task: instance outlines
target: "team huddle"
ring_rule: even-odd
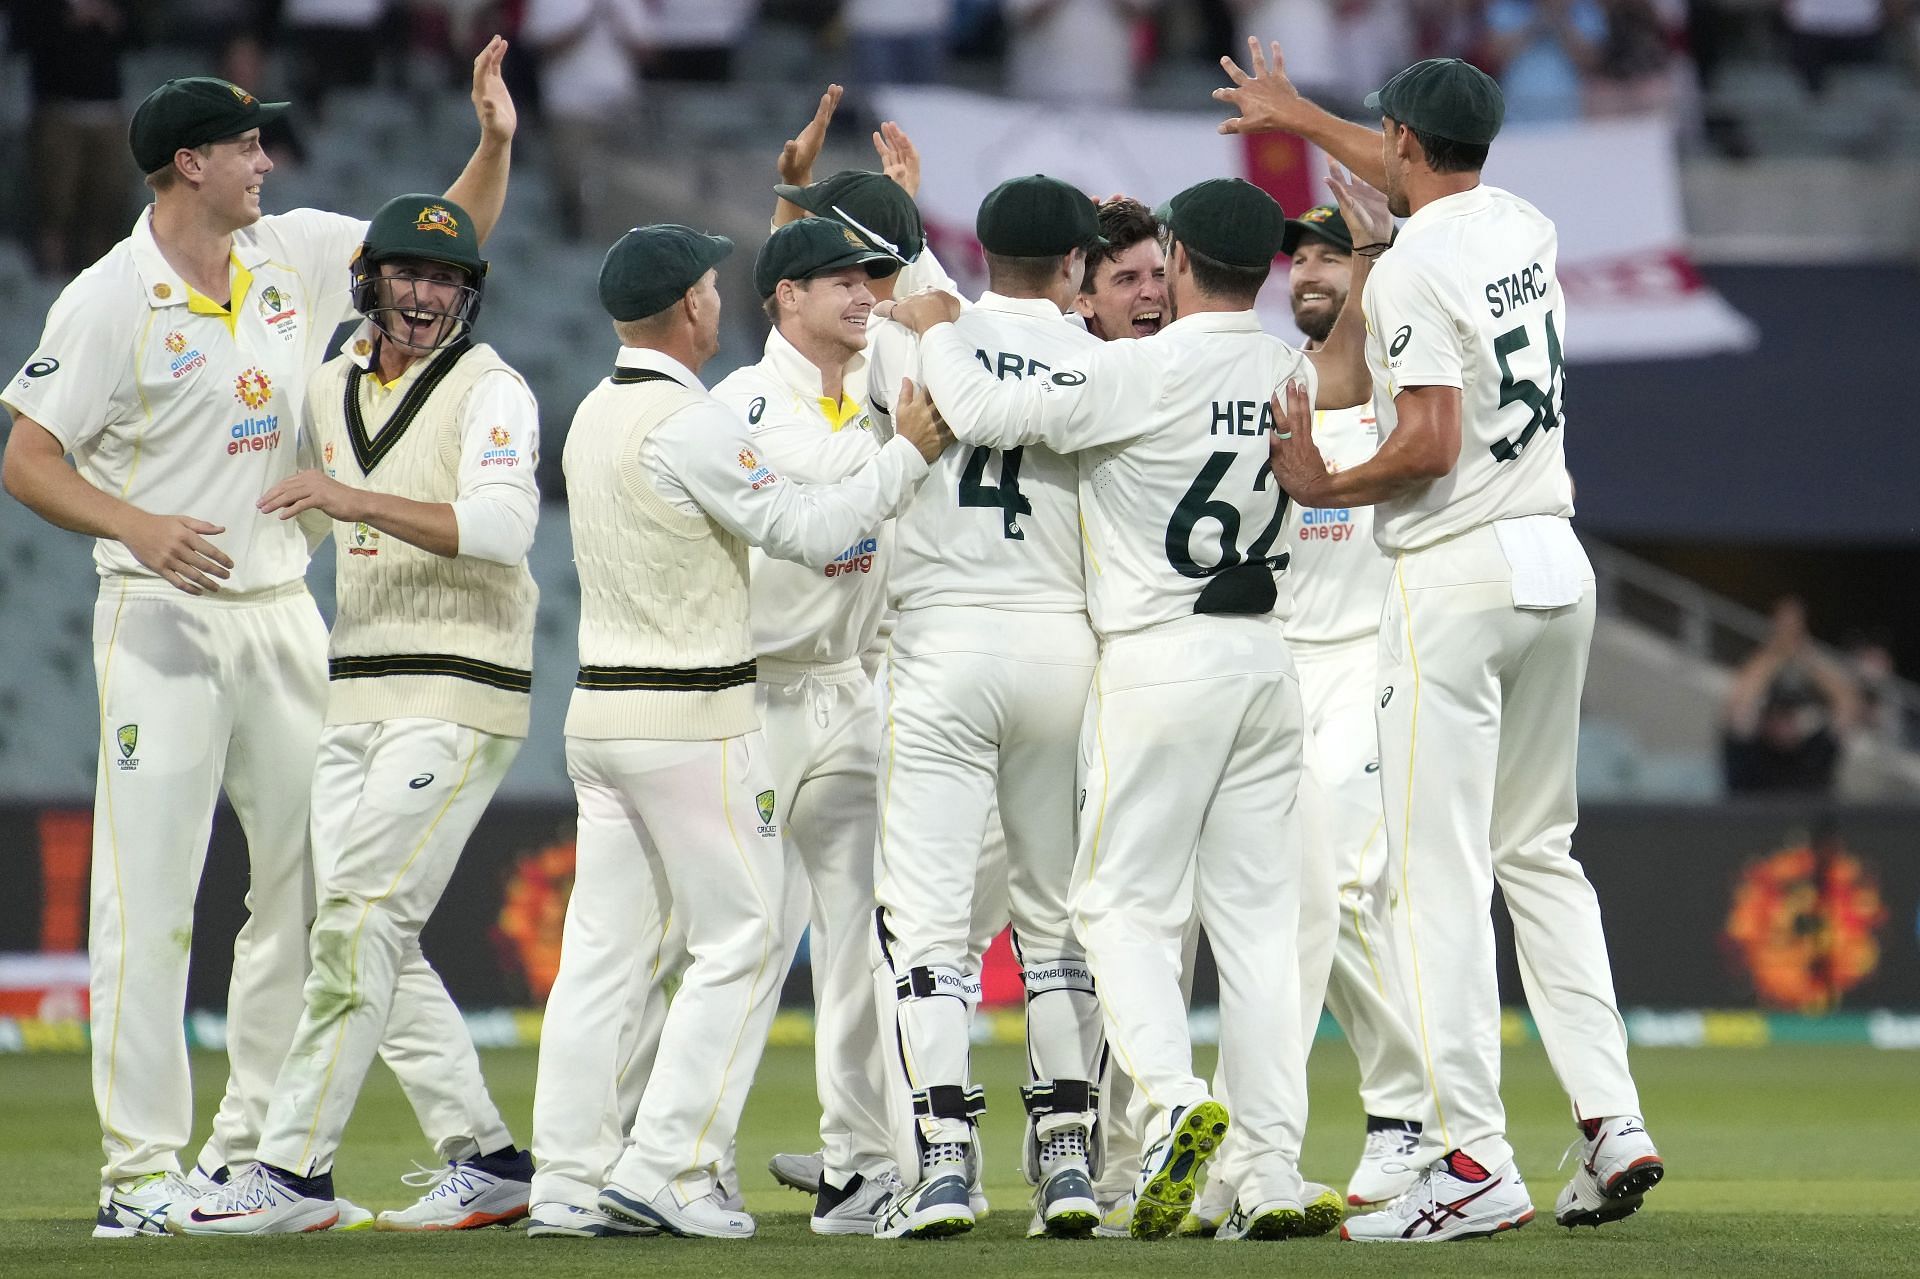
[[[398,196],[367,222],[308,210],[262,217],[260,128],[287,108],[206,76],[169,81],[135,113],[130,143],[155,197],[130,236],[61,294],[36,354],[9,386],[5,488],[48,521],[98,538],[94,647],[101,720],[90,933],[94,1089],[106,1152],[95,1237],[473,1228],[524,1220],[530,1237],[748,1236],[734,1137],[800,939],[811,952],[820,1149],[774,1157],[773,1176],[814,1196],[813,1232],[925,1239],[966,1233],[987,1209],[970,1045],[986,945],[1008,926],[1025,993],[1024,1170],[1034,1236],[1439,1241],[1523,1227],[1535,1212],[1505,1135],[1491,890],[1511,911],[1527,999],[1580,1131],[1555,1221],[1594,1227],[1635,1213],[1665,1168],[1641,1120],[1594,894],[1571,851],[1578,710],[1595,610],[1593,572],[1575,536],[1561,429],[1565,315],[1551,222],[1479,174],[1505,110],[1493,80],[1453,59],[1415,63],[1369,98],[1382,129],[1343,123],[1305,102],[1258,43],[1216,97],[1239,111],[1223,131],[1299,133],[1332,156],[1332,202],[1294,216],[1241,179],[1205,180],[1154,209],[1034,174],[996,186],[976,215],[988,290],[968,301],[927,248],[913,145],[891,124],[873,137],[882,169],[812,177],[838,88],[782,154],[773,229],[750,269],[771,328],[763,359],[707,389],[732,243],[679,224],[634,227],[605,254],[597,294],[619,343],[610,373],[575,410],[563,455],[579,600],[579,668],[564,728],[578,811],[575,881],[541,1038],[530,1147],[518,1146],[488,1094],[472,1039],[418,938],[529,729],[539,417],[525,380],[475,335],[516,122],[495,39],[474,63],[481,145],[447,193]],[[247,835],[252,870],[229,996],[229,1081],[210,1138],[182,1175],[193,1114],[181,1028],[192,906],[215,800],[224,789]],[[392,1068],[441,1161],[415,1204],[375,1215],[334,1194],[332,1166],[373,1059]],[[1345,1191],[1301,1179],[1308,1050],[1324,1004],[1359,1057],[1365,1144]],[[1186,1006],[1203,931],[1219,974],[1219,1070],[1196,1075]],[[1253,303],[1281,257],[1303,349],[1263,331]],[[334,539],[339,610],[329,635],[304,584],[310,553]]]

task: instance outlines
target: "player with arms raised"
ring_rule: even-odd
[[[1575,1175],[1555,1205],[1561,1225],[1596,1225],[1632,1214],[1665,1169],[1641,1121],[1594,892],[1571,853],[1579,708],[1594,617],[1594,573],[1571,530],[1572,496],[1560,427],[1565,304],[1556,274],[1557,236],[1552,222],[1519,197],[1482,183],[1479,173],[1505,112],[1494,80],[1459,60],[1431,59],[1403,70],[1370,98],[1384,132],[1341,123],[1305,103],[1253,43],[1254,76],[1225,61],[1236,87],[1215,93],[1242,111],[1222,129],[1249,133],[1281,128],[1304,135],[1382,186],[1395,213],[1410,218],[1363,291],[1382,447],[1372,459],[1330,474],[1314,438],[1308,404],[1290,393],[1273,444],[1273,470],[1295,500],[1318,509],[1375,505],[1377,542],[1396,559],[1378,642],[1380,770],[1399,911],[1402,984],[1425,1055],[1430,1094],[1426,1123],[1448,1153],[1383,1212],[1353,1220],[1342,1233],[1356,1240],[1429,1241],[1492,1233],[1526,1224],[1534,1213],[1508,1144],[1499,1089],[1499,1006],[1489,900],[1496,878],[1511,912],[1528,1001],[1586,1140]]]

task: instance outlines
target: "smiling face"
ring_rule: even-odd
[[[378,324],[390,341],[412,353],[423,354],[437,349],[455,337],[467,310],[468,273],[456,266],[418,258],[390,258],[377,263],[376,314]]]
[[[1098,262],[1092,267],[1091,287],[1077,296],[1073,304],[1091,332],[1106,341],[1126,337],[1146,337],[1158,332],[1169,319],[1164,252],[1156,240],[1148,237],[1110,259]]]
[[[865,267],[854,266],[801,281],[782,281],[778,287],[781,332],[798,348],[805,351],[839,348],[847,359],[866,348],[868,321],[875,302]]]
[[[232,138],[223,139],[191,151],[197,162],[187,175],[196,179],[199,198],[220,221],[235,229],[251,225],[262,216],[260,197],[264,177],[275,167],[261,144],[259,129],[253,129]]]
[[[1314,344],[1326,341],[1346,302],[1350,286],[1352,257],[1350,253],[1315,235],[1303,235],[1292,257],[1289,288],[1295,323]]]

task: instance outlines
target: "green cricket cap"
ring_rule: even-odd
[[[233,83],[216,77],[196,76],[171,79],[152,91],[135,110],[128,133],[131,152],[142,173],[151,173],[169,166],[177,150],[195,148],[247,132],[280,116],[290,107],[288,102],[263,102]]]
[[[873,247],[889,253],[905,264],[916,260],[925,247],[924,225],[915,201],[899,184],[880,172],[848,170],[803,187],[780,183],[773,188],[778,196],[818,216],[833,218],[857,231]]]
[[[1100,230],[1097,208],[1084,192],[1061,180],[1037,174],[1009,179],[992,190],[981,203],[976,218],[976,235],[983,249],[1000,256],[1041,258],[1065,255],[1075,248],[1086,248],[1107,243]]]
[[[902,264],[894,257],[873,247],[855,231],[834,219],[813,217],[792,221],[777,228],[762,246],[754,264],[754,286],[762,300],[772,295],[782,280],[805,280],[857,266],[865,269],[868,278],[881,278],[895,274]]]
[[[1296,252],[1301,240],[1308,237],[1316,237],[1350,254],[1354,248],[1351,233],[1336,205],[1327,204],[1313,207],[1294,219],[1286,220],[1281,249],[1283,253],[1290,255]]]
[[[1172,238],[1187,246],[1189,250],[1226,265],[1252,270],[1269,267],[1284,242],[1286,221],[1283,209],[1266,191],[1240,178],[1205,180],[1181,192],[1155,211],[1156,217],[1168,228]]]
[[[476,280],[486,274],[487,262],[481,257],[478,235],[472,219],[460,205],[439,195],[411,194],[395,197],[380,208],[371,220],[361,252],[368,263],[397,258],[414,258],[448,264],[467,270]]]
[[[658,314],[674,304],[712,268],[732,252],[732,241],[723,236],[712,236],[680,224],[654,224],[630,229],[611,247],[603,259],[598,278],[598,294],[604,309],[616,321],[631,321]]]
[[[1487,145],[1497,136],[1504,119],[1504,95],[1495,79],[1479,69],[1457,58],[1435,58],[1415,63],[1392,76],[1383,87],[1365,98],[1365,107],[1423,133],[1470,145]]]

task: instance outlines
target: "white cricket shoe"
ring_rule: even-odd
[[[91,1237],[98,1239],[155,1238],[167,1236],[169,1215],[177,1206],[182,1211],[198,1197],[185,1179],[176,1173],[163,1171],[148,1174],[128,1183],[111,1188],[102,1198]]]
[[[1329,1233],[1341,1225],[1345,1215],[1345,1207],[1340,1193],[1323,1184],[1307,1181],[1303,1183],[1303,1205],[1304,1225],[1299,1234],[1305,1237],[1315,1237]]]
[[[372,1212],[342,1197],[336,1197],[334,1201],[339,1214],[338,1218],[329,1231],[354,1231],[374,1228],[375,1218]]]
[[[784,1186],[811,1195],[819,1195],[824,1171],[824,1152],[815,1152],[811,1154],[778,1153],[768,1160],[768,1170],[777,1182]]]
[[[456,1160],[439,1169],[422,1168],[401,1178],[408,1185],[431,1187],[420,1199],[405,1209],[382,1211],[374,1224],[380,1231],[467,1230],[516,1221],[528,1213],[531,1191],[531,1156],[518,1151],[512,1159]]]
[[[1208,1097],[1173,1111],[1168,1134],[1148,1149],[1144,1156],[1129,1227],[1131,1238],[1158,1239],[1173,1233],[1195,1200],[1197,1178],[1206,1161],[1212,1157],[1229,1130],[1229,1116],[1224,1106]]]
[[[1570,1228],[1583,1225],[1595,1227],[1631,1215],[1641,1207],[1645,1193],[1664,1178],[1664,1163],[1638,1116],[1618,1116],[1601,1120],[1592,1138],[1574,1144],[1576,1149],[1584,1145],[1573,1177],[1556,1199],[1555,1217],[1558,1224]]]
[[[211,1169],[197,1163],[193,1169],[185,1175],[184,1180],[193,1198],[197,1198],[226,1184],[230,1178],[229,1168],[223,1164]]]
[[[203,1195],[184,1212],[169,1216],[169,1227],[190,1235],[221,1236],[303,1233],[326,1230],[336,1224],[341,1212],[331,1191],[323,1196],[306,1194],[301,1187],[256,1163],[211,1193]]]
[[[1367,1133],[1362,1155],[1347,1187],[1346,1202],[1353,1207],[1365,1208],[1394,1199],[1414,1184],[1420,1177],[1423,1166],[1415,1161],[1421,1140],[1419,1132],[1408,1127],[1370,1129]]]
[[[603,1188],[596,1202],[596,1209],[615,1219],[680,1237],[727,1239],[752,1238],[756,1230],[755,1220],[743,1211],[727,1210],[720,1202],[717,1193],[711,1191],[682,1204],[669,1185],[651,1199],[644,1199],[636,1193],[615,1184]]]
[[[1456,1150],[1450,1157],[1433,1163],[1409,1189],[1373,1213],[1348,1219],[1341,1228],[1341,1238],[1359,1242],[1436,1242],[1454,1239],[1483,1237],[1526,1226],[1535,1214],[1523,1181],[1512,1161],[1490,1173]]]
[[[1130,1223],[1132,1218],[1134,1199],[1132,1192],[1128,1192],[1107,1204],[1103,1211],[1100,1223],[1094,1228],[1093,1236],[1097,1238],[1126,1239],[1130,1237]]]
[[[1233,1188],[1223,1178],[1211,1174],[1204,1181],[1191,1208],[1179,1223],[1178,1232],[1181,1236],[1214,1237],[1232,1214],[1236,1206]]]
[[[885,1174],[870,1179],[858,1173],[852,1174],[844,1187],[836,1188],[823,1180],[810,1219],[810,1232],[819,1235],[872,1235],[889,1199],[903,1187],[900,1178],[889,1168]]]
[[[544,1201],[531,1207],[525,1231],[530,1238],[583,1238],[634,1237],[657,1234],[656,1228],[638,1226],[628,1221],[617,1219],[595,1208],[587,1208],[556,1201]]]
[[[1212,1236],[1218,1241],[1259,1240],[1274,1240],[1285,1239],[1303,1233],[1305,1225],[1304,1209],[1300,1203],[1286,1200],[1264,1202],[1249,1209],[1236,1202],[1225,1219],[1218,1224]]]
[[[891,1195],[873,1229],[876,1238],[941,1238],[965,1233],[973,1229],[977,1218],[971,1206],[971,1190],[964,1164],[939,1162],[924,1171],[925,1180],[911,1189],[900,1188]]]

